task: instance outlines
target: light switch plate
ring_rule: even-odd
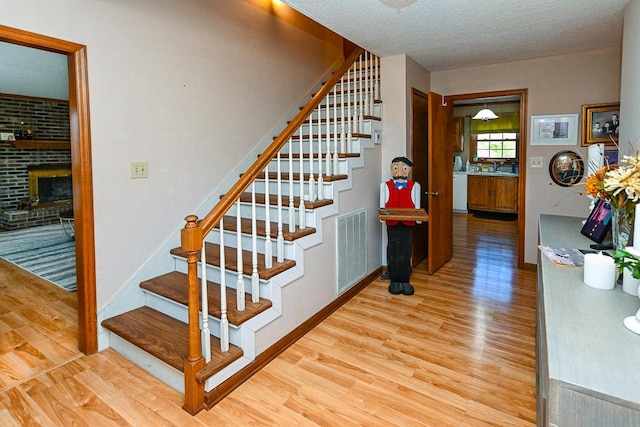
[[[141,178],[148,178],[148,162],[130,162],[130,178],[134,179]]]
[[[530,168],[542,168],[543,166],[543,161],[544,163],[543,157],[530,157]]]

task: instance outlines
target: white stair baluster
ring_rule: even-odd
[[[299,142],[299,199],[299,229],[306,229],[305,218],[305,209],[306,211],[304,200],[304,187],[305,183],[304,176],[304,161],[303,136],[303,126],[300,127]]]
[[[331,127],[330,122],[330,104],[329,104],[331,93],[329,93],[326,98],[326,124],[325,122],[326,130],[326,134],[327,148],[325,158],[325,168],[324,168],[326,176],[330,176],[332,171],[331,164],[331,153],[330,149],[331,143],[331,136],[330,131]]]
[[[369,99],[369,105],[370,115],[374,115],[374,87],[375,86],[374,81],[374,67],[373,69],[374,55],[369,52],[370,58],[368,66],[370,69],[369,73],[370,77],[370,81],[368,93]]]
[[[334,87],[334,93],[333,100],[334,104],[333,113],[333,127],[334,131],[333,135],[334,143],[334,151],[331,159],[330,153],[329,146],[327,155],[328,157],[328,169],[327,175],[337,175],[338,146],[339,138],[338,128],[337,105],[337,83]],[[330,163],[332,167],[329,167]]]
[[[277,169],[277,229],[276,250],[276,254],[277,262],[282,263],[284,260],[284,248],[283,225],[282,202],[282,183],[281,160],[281,155],[279,150],[276,157]]]
[[[375,88],[374,98],[377,100],[381,99],[380,98],[380,80],[379,82],[380,74],[379,63],[379,59],[376,55],[375,60],[375,69],[376,73]]]
[[[323,176],[323,164],[322,141],[322,132],[321,111],[322,110],[318,109],[318,167],[317,196],[318,200],[324,199]],[[327,144],[329,144],[329,140],[327,138]]]
[[[208,287],[206,273],[206,243],[203,239],[203,243],[201,251],[201,302],[202,306],[201,315],[202,326],[201,327],[201,345],[202,349],[201,352],[207,363],[211,361],[211,346],[210,331],[208,323],[208,292],[207,294]]]
[[[348,70],[348,75],[347,79],[348,83],[347,101],[348,111],[347,117],[348,123],[348,129],[347,138],[346,153],[351,153],[352,145],[352,121],[353,119],[351,105],[352,107],[351,94],[351,66]],[[354,64],[351,65],[354,66]]]
[[[314,202],[316,197],[315,192],[315,169],[314,164],[315,160],[313,146],[313,126],[310,126],[309,131],[309,152],[308,156],[310,169],[309,184],[308,182],[309,192],[309,202]],[[313,113],[311,113],[308,120],[311,125],[313,122]],[[303,153],[300,154],[303,155]]]
[[[251,278],[252,282],[252,302],[257,303],[259,299],[259,285],[258,262],[257,239],[256,197],[255,190],[255,180],[251,185],[252,204],[251,209],[252,235],[252,274]]]
[[[369,83],[370,77],[370,73],[369,66],[370,68],[369,57],[369,52],[364,52],[363,54],[365,58],[365,72],[364,70],[365,78],[364,82],[365,84],[365,88],[366,96],[364,110],[364,115],[369,117],[370,113],[370,99],[371,101],[370,92],[370,87]]]
[[[221,311],[220,326],[220,344],[222,352],[227,352],[229,349],[229,323],[227,317],[226,283],[225,251],[224,240],[224,233],[220,232],[220,270],[221,278],[220,289],[221,293],[220,298]],[[221,230],[224,230],[223,220],[221,217],[219,225]]]
[[[269,169],[268,164],[265,167],[264,173],[265,179],[265,232],[266,236],[265,245],[265,268],[272,268],[272,257],[273,251],[271,235],[270,208],[270,200],[269,177]]]
[[[346,133],[344,107],[344,92],[345,94],[344,85],[344,75],[340,79],[341,95],[341,112],[340,119],[341,123],[340,144],[340,153],[345,153],[346,145]]]
[[[293,138],[289,138],[289,148],[288,171],[288,180],[289,186],[288,191],[289,199],[288,222],[289,232],[291,233],[295,232],[295,218],[294,187],[293,183],[294,181],[293,158]]]
[[[358,121],[357,132],[361,134],[364,132],[364,108],[365,102],[364,95],[363,78],[362,74],[363,74],[363,54],[358,58],[359,70],[359,98],[360,102],[359,109]]]
[[[237,270],[236,292],[237,296],[237,308],[240,312],[245,310],[245,284],[243,270],[242,234],[241,227],[241,221],[242,217],[241,212],[241,204],[239,200],[236,204],[236,234]]]

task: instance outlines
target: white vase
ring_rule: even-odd
[[[638,288],[640,284],[640,279],[634,279],[631,273],[626,267],[623,272],[623,276],[622,283],[623,284],[622,288],[625,293],[635,296],[638,296]]]

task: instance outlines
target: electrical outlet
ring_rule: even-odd
[[[148,162],[130,162],[130,178],[134,179],[139,178],[148,178]]]
[[[543,168],[543,161],[544,163],[543,157],[530,157],[530,168]]]

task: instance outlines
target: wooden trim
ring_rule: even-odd
[[[70,141],[58,140],[14,140],[12,141],[8,141],[14,148],[21,149],[65,149],[70,150]]]
[[[76,235],[76,263],[78,310],[78,335],[79,349],[86,354],[97,352],[97,320],[96,297],[95,251],[92,173],[91,144],[89,112],[88,75],[86,49],[84,45],[0,25],[0,41],[11,43],[67,55],[68,59],[69,87],[70,141],[73,181],[73,198]]]
[[[520,137],[518,142],[519,176],[518,209],[518,268],[524,268],[524,250],[526,202],[526,184],[527,128],[527,102],[528,88],[519,89],[483,92],[452,95],[446,96],[450,101],[474,99],[479,98],[489,98],[505,96],[520,95]]]
[[[207,394],[205,401],[207,408],[211,408],[221,401],[235,389],[292,345],[299,339],[320,323],[379,277],[384,268],[380,267],[359,282],[302,324],[286,335],[255,358],[251,363],[209,392]]]

